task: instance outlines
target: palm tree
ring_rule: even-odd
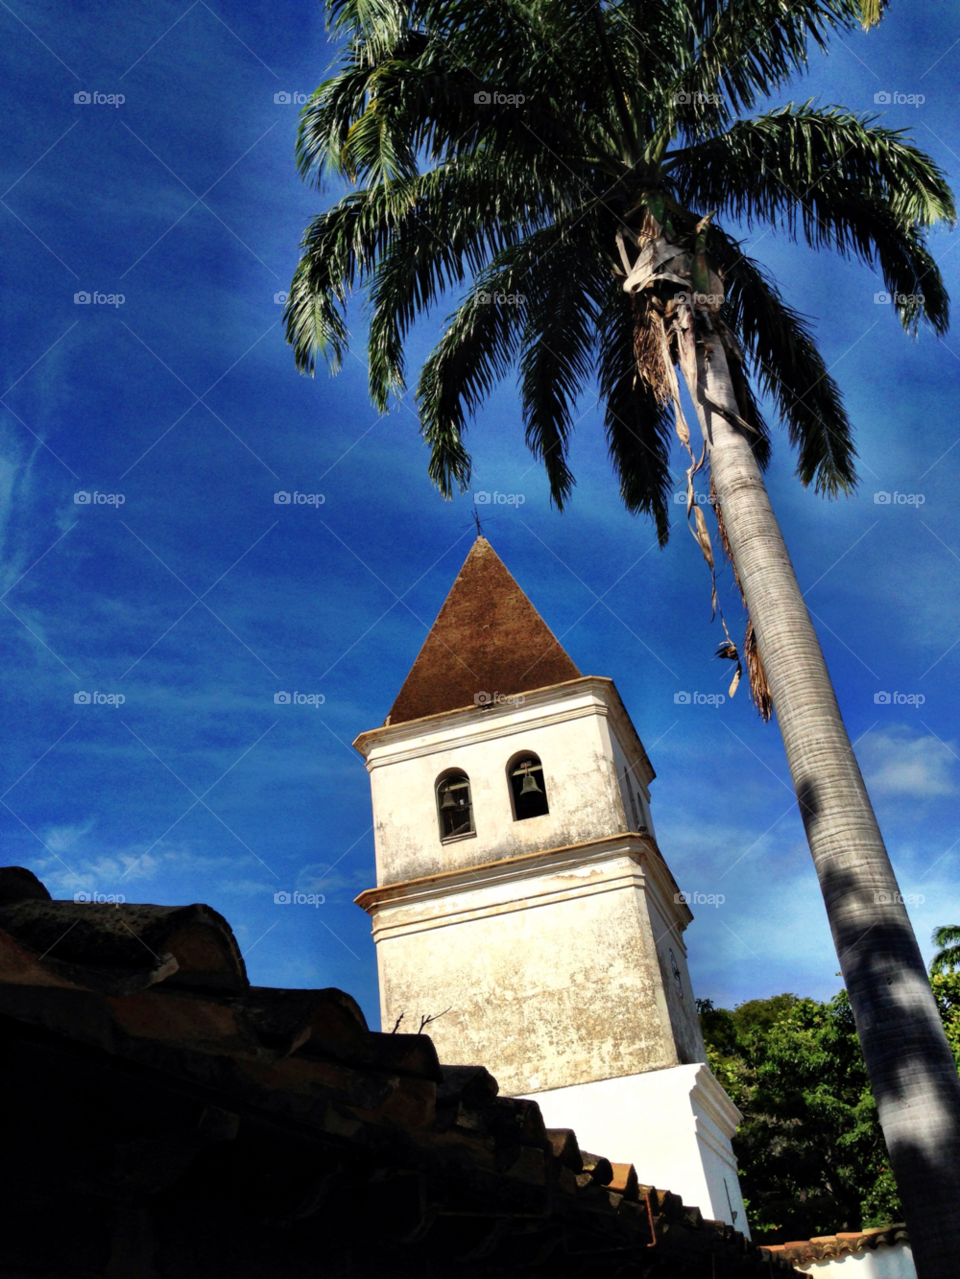
[[[762,477],[771,443],[750,379],[771,398],[798,452],[798,476],[828,496],[852,490],[855,452],[842,400],[805,322],[722,222],[725,218],[765,224],[866,262],[880,272],[906,330],[947,328],[948,299],[925,240],[926,227],[956,219],[951,193],[939,168],[901,134],[837,107],[790,104],[752,116],[746,114],[806,64],[807,48],[860,21],[860,0],[468,0],[332,0],[328,20],[343,43],[341,66],[305,107],[297,146],[301,173],[320,184],[327,171],[346,176],[356,189],[309,224],[287,304],[287,333],[301,370],[312,373],[319,353],[335,372],[348,346],[345,303],[352,290],[367,285],[373,303],[368,342],[370,394],[382,412],[405,387],[404,339],[417,318],[452,287],[467,289],[419,376],[416,395],[431,475],[445,497],[470,482],[464,427],[494,383],[518,363],[527,442],[546,469],[553,498],[561,509],[573,486],[566,449],[578,395],[597,381],[611,455],[626,508],[652,516],[662,544],[669,534],[669,443],[674,426],[688,450],[688,518],[712,568],[710,536],[692,484],[700,468],[710,468],[719,528],[750,618],[744,650],[760,711],[776,713],[922,1279],[948,1279],[960,1254],[960,1085],[913,932]],[[695,460],[675,369],[681,369],[705,443]]]
[[[948,971],[952,972],[960,967],[960,925],[946,925],[934,928],[931,939],[933,944],[940,948],[930,964],[930,973],[932,977]]]

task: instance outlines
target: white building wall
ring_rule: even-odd
[[[642,1181],[679,1194],[706,1215],[747,1230],[730,1140],[739,1115],[708,1069],[681,937],[692,916],[652,838],[648,790],[654,772],[610,679],[584,677],[524,695],[522,703],[461,710],[371,730],[355,742],[367,760],[373,794],[378,886],[357,899],[372,917],[378,957],[383,1025],[389,1029],[401,1014],[413,1028],[423,1015],[439,1017],[428,1029],[443,1062],[488,1066],[508,1096],[535,1095],[552,1127],[574,1127],[584,1148],[636,1166]],[[446,842],[441,839],[435,795],[437,779],[454,768],[467,774],[471,785],[475,833]],[[550,813],[515,822],[506,768],[518,751],[539,755]]]
[[[631,823],[625,821],[607,719],[612,687],[609,681],[587,678],[528,696],[523,706],[469,710],[393,726],[361,735],[370,772],[374,814],[378,884],[394,883],[624,832]],[[446,843],[441,841],[435,798],[436,780],[450,768],[464,771],[471,783],[475,835]],[[536,753],[541,760],[550,813],[520,822],[514,820],[506,769],[511,758],[521,750]]]
[[[740,1114],[705,1064],[693,1064],[528,1094],[538,1104],[548,1127],[566,1127],[575,1130],[581,1149],[616,1161],[634,1163],[640,1182],[681,1195],[686,1205],[699,1207],[705,1218],[725,1221],[750,1236],[731,1143]]]
[[[442,1062],[484,1065],[496,1076],[504,1093],[515,1094],[678,1064],[676,1028],[666,995],[649,911],[656,900],[658,921],[667,910],[664,888],[673,885],[659,855],[638,836],[624,836],[514,861],[370,891],[359,899],[372,916],[378,957],[383,1027],[391,1027],[402,1013],[415,1028],[421,1016],[444,1014],[429,1027]],[[690,919],[686,905],[670,902],[679,919]]]
[[[895,1244],[819,1262],[795,1263],[797,1269],[819,1279],[916,1279],[917,1274],[910,1245],[902,1241]]]

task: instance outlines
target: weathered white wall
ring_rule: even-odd
[[[705,1218],[725,1221],[750,1236],[731,1143],[740,1115],[706,1065],[693,1064],[527,1095],[539,1105],[548,1127],[573,1127],[582,1150],[604,1155],[613,1161],[634,1163],[640,1183],[680,1194],[687,1205],[699,1207]]]
[[[882,1246],[873,1251],[869,1250],[856,1254],[847,1254],[840,1258],[821,1262],[801,1263],[796,1268],[819,1279],[916,1279],[916,1269],[909,1244],[901,1242],[888,1246]]]
[[[659,923],[672,912],[676,935],[691,916],[686,906],[672,901],[673,880],[653,846],[639,836],[629,835],[407,885],[389,886],[364,894],[359,901],[372,913],[378,958],[383,1025],[390,1028],[401,1013],[415,1029],[422,1015],[445,1014],[428,1029],[442,1060],[452,1064],[483,1064],[496,1076],[504,1093],[518,1093],[676,1065],[681,1059],[661,970],[650,904]],[[683,960],[680,942],[674,952]]]
[[[374,814],[378,884],[394,883],[623,832],[634,824],[625,817],[616,770],[614,737],[607,723],[611,714],[617,718],[619,731],[626,737],[625,715],[610,680],[589,677],[527,695],[523,705],[461,711],[375,730],[356,739],[370,771]],[[476,835],[445,843],[440,840],[434,786],[442,773],[456,767],[470,778]],[[529,750],[540,756],[550,812],[546,815],[518,822],[514,820],[506,768],[515,753]],[[646,786],[644,767],[635,769],[638,784]]]

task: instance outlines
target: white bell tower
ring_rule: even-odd
[[[705,1214],[749,1233],[730,1142],[740,1115],[707,1067],[682,938],[692,916],[658,848],[649,809],[653,769],[611,679],[581,675],[486,540],[478,537],[383,727],[361,734],[355,742],[371,773],[378,884],[356,900],[371,916],[377,949],[383,1026],[389,1030],[402,1014],[409,1030],[425,1016],[442,1062],[486,1065],[505,1094],[535,1098],[549,1126],[574,1128],[582,1147],[635,1166],[641,1182],[672,1190]]]

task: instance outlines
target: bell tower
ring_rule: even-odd
[[[707,1067],[682,936],[693,917],[658,847],[649,807],[654,770],[611,679],[581,674],[485,538],[478,536],[383,726],[355,739],[371,776],[378,884],[356,899],[371,917],[377,950],[383,1026],[431,1017],[429,1032],[444,1063],[486,1065],[506,1094],[536,1099],[549,1126],[574,1128],[583,1147],[636,1166],[641,1181],[677,1192],[707,1215],[748,1232],[730,1140],[741,1116]]]

